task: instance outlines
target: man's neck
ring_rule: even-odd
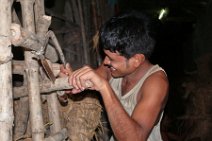
[[[124,95],[132,89],[138,82],[146,73],[153,65],[149,62],[146,62],[142,64],[132,73],[131,74],[124,77],[123,76],[122,83],[122,95]]]
[[[125,76],[124,78],[123,76],[123,80],[130,82],[137,81],[135,80],[140,80],[146,73],[153,65],[148,61],[146,61],[138,67],[134,72],[130,74]]]

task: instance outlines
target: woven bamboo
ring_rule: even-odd
[[[64,119],[64,124],[65,126],[68,130],[68,134],[70,141],[89,141],[96,136],[97,130],[99,130],[101,126],[101,119],[100,121],[101,116],[102,108],[99,102],[98,96],[97,94],[90,91],[87,91],[77,95],[72,95],[69,97],[69,101],[67,106],[63,107],[61,107],[62,114]]]

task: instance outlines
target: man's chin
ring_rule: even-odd
[[[111,75],[113,78],[117,78],[121,77],[121,76],[117,74],[111,73]]]

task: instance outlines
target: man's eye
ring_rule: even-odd
[[[108,57],[108,58],[111,62],[113,59],[112,59]]]

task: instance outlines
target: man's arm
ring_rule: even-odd
[[[84,90],[86,85],[86,81],[90,81],[93,85],[87,89],[95,90],[99,91],[103,99],[104,103],[111,126],[114,133],[116,137],[119,141],[146,141],[160,114],[164,107],[167,95],[168,87],[168,82],[164,73],[160,71],[153,74],[146,79],[139,93],[140,97],[131,117],[128,115],[117,98],[109,83],[107,79],[105,79],[104,75],[100,75],[99,73],[88,66],[83,67],[83,68],[73,72],[69,79],[69,83],[74,86],[74,89],[79,90]]]
[[[160,116],[160,114],[164,107],[166,101],[168,89],[168,82],[165,76],[166,75],[160,73],[156,73],[149,77],[145,82],[141,90],[140,91],[141,96],[138,101],[138,103],[135,108],[133,112],[131,117],[129,116],[123,108],[119,101],[116,97],[113,91],[109,85],[110,84],[106,84],[104,89],[100,91],[104,101],[110,123],[117,140],[122,141],[146,141],[152,129]]]

